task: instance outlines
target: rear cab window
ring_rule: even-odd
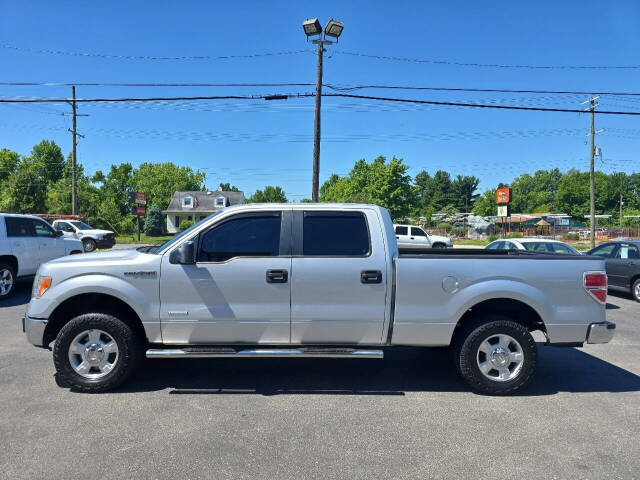
[[[419,236],[426,237],[426,234],[421,228],[417,227],[411,227],[411,235],[415,236]]]
[[[360,212],[340,211],[305,211],[303,215],[303,235],[302,256],[367,257],[371,252],[370,239],[368,225],[364,213]]]

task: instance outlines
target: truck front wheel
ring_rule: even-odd
[[[53,351],[54,363],[59,377],[71,387],[84,392],[100,392],[115,388],[128,379],[142,360],[142,344],[135,332],[130,326],[111,314],[99,312],[82,314],[67,323],[58,333]]]
[[[461,375],[472,388],[480,393],[492,395],[506,395],[511,394],[525,387],[532,379],[536,369],[537,359],[537,347],[533,338],[526,326],[511,320],[507,317],[496,317],[477,322],[462,331],[454,345],[456,365]]]
[[[92,252],[97,248],[97,244],[96,241],[90,238],[86,238],[82,240],[83,248],[85,252]]]

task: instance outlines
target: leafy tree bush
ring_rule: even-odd
[[[262,190],[256,190],[256,192],[248,198],[246,199],[247,203],[285,203],[288,201],[284,191],[280,186],[267,186]]]
[[[148,210],[144,225],[144,233],[149,236],[156,236],[161,235],[165,232],[164,218],[158,205],[154,205]]]
[[[578,241],[580,238],[578,233],[567,233],[569,234],[565,234],[562,236],[563,240],[568,241]]]
[[[489,235],[488,239],[490,243],[500,238],[499,235],[495,234],[491,234],[493,235]]]
[[[180,223],[179,227],[180,231],[188,230],[187,229],[194,225],[194,222],[190,220],[185,220],[181,222]]]
[[[524,235],[520,232],[509,232],[506,237],[509,238],[522,238],[523,236]]]

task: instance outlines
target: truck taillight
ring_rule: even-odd
[[[605,272],[599,271],[594,272],[585,272],[583,276],[583,285],[586,291],[600,303],[605,304],[607,296],[607,276]]]

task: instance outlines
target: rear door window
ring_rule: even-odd
[[[615,258],[622,259],[636,259],[640,257],[637,247],[633,245],[625,244],[621,244],[615,255]]]
[[[408,235],[408,227],[404,226],[397,226],[396,225],[395,230],[396,235],[401,235],[405,236]]]
[[[490,249],[494,249],[498,250],[499,249],[503,249],[504,247],[505,242],[503,241],[497,241],[492,243],[485,248]]]
[[[370,252],[369,234],[366,220],[363,212],[339,212],[305,211],[303,221],[303,256],[367,256]]]
[[[5,217],[5,221],[7,232],[7,237],[31,237],[35,236],[35,231],[33,230],[33,226],[31,222],[31,219],[22,217],[11,217],[7,216],[9,217]]]

